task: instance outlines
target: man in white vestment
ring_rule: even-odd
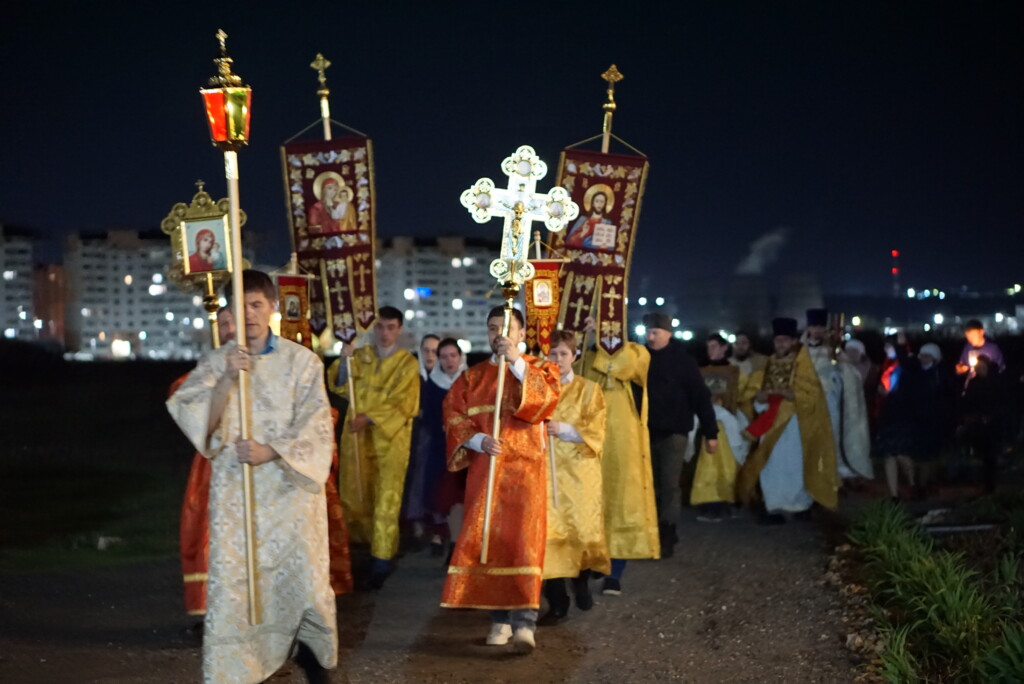
[[[243,275],[247,352],[232,343],[208,353],[167,403],[170,414],[198,451],[211,460],[209,578],[203,649],[203,674],[205,682],[261,682],[272,676],[293,653],[311,682],[328,682],[326,669],[337,665],[336,607],[329,580],[329,557],[324,483],[330,472],[333,447],[333,429],[320,358],[302,346],[272,334],[268,323],[278,301],[274,286],[267,274],[247,269]],[[253,466],[257,594],[262,616],[260,624],[249,623],[243,504],[242,465],[246,463]],[[241,369],[249,372],[251,405],[250,440],[240,440],[237,376]]]

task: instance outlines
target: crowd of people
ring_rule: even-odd
[[[536,626],[552,626],[594,606],[592,586],[606,596],[623,595],[628,561],[672,557],[687,503],[701,522],[723,522],[748,505],[763,525],[809,517],[813,506],[836,509],[840,489],[873,479],[872,454],[882,457],[893,497],[902,472],[912,487],[924,485],[920,465],[936,456],[961,412],[960,443],[986,462],[985,486],[993,486],[1001,434],[995,421],[1001,353],[972,321],[958,371],[967,381],[958,386],[934,343],[913,351],[901,337],[886,340],[884,363],[873,364],[862,341],[850,339],[840,348],[827,327],[827,311],[810,309],[803,332],[794,318],[774,319],[771,354],[760,355],[751,336],[739,332],[731,343],[717,333],[706,339],[707,359],[699,364],[673,334],[672,318],[657,312],[644,317],[646,344],[628,342],[613,354],[589,342],[596,323],[590,318],[580,332],[554,331],[546,359],[524,353],[525,323],[521,312],[495,307],[485,319],[491,356],[469,366],[456,340],[427,334],[414,355],[399,345],[404,319],[399,309],[380,308],[369,345],[346,346],[326,371],[316,353],[272,333],[268,324],[277,298],[268,275],[244,272],[246,350],[230,342],[206,355],[167,400],[170,413],[197,450],[182,517],[183,566],[190,612],[204,615],[203,664],[206,681],[264,681],[293,656],[312,681],[325,681],[338,656],[334,595],[352,590],[348,544],[368,546],[371,561],[366,588],[381,591],[395,570],[403,539],[411,537],[448,568],[440,606],[488,611],[491,624],[484,642],[525,654],[536,648]],[[259,621],[249,615],[242,466],[252,466],[256,504],[254,530]],[[236,381],[241,371],[249,377],[251,412],[244,427]],[[339,436],[334,431],[328,392],[347,405]],[[222,339],[229,340],[233,318],[227,308],[220,315]]]

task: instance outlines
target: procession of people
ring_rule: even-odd
[[[182,510],[182,564],[187,612],[204,616],[202,635],[206,681],[264,681],[292,656],[312,681],[326,681],[338,649],[334,596],[353,590],[349,545],[365,547],[372,562],[357,590],[383,590],[407,541],[425,541],[447,574],[439,606],[488,611],[490,628],[481,627],[482,642],[523,654],[538,647],[537,628],[553,627],[595,606],[590,583],[604,596],[621,597],[626,561],[669,558],[687,543],[677,532],[685,514],[712,524],[734,519],[746,505],[758,524],[781,524],[837,508],[841,488],[872,480],[870,433],[894,497],[901,497],[898,474],[920,487],[923,463],[935,460],[957,406],[952,373],[942,373],[940,348],[932,342],[913,350],[903,338],[887,339],[881,371],[872,377],[863,342],[850,338],[842,348],[824,328],[826,311],[810,310],[804,331],[792,317],[772,321],[772,354],[756,356],[747,333],[736,351],[722,334],[709,335],[702,366],[673,335],[672,319],[658,311],[645,316],[646,344],[629,342],[613,355],[586,343],[597,326],[589,317],[579,331],[553,330],[546,359],[525,353],[526,320],[518,309],[493,308],[485,319],[491,355],[468,368],[457,340],[428,334],[420,341],[418,359],[400,346],[404,320],[397,308],[381,307],[368,345],[345,345],[327,372],[317,354],[273,333],[269,321],[278,300],[272,279],[262,272],[244,271],[246,350],[234,344],[235,318],[227,307],[218,316],[222,343],[176,384],[167,403],[172,416],[197,450]],[[993,487],[1000,435],[992,420],[999,348],[971,329],[960,369],[967,383],[959,399],[965,418],[956,443],[983,459],[985,487]],[[256,591],[264,618],[256,624],[247,619],[246,525],[237,478],[244,464],[252,467],[258,497],[254,517]],[[248,372],[253,397],[248,438],[242,438],[235,380]],[[328,392],[350,398],[339,439],[333,428]],[[869,429],[869,404],[877,417]]]

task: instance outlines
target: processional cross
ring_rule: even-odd
[[[507,189],[497,188],[490,178],[482,178],[461,194],[461,202],[469,211],[476,222],[485,223],[497,215],[504,218],[500,255],[490,264],[490,274],[497,279],[505,300],[502,336],[508,337],[514,300],[523,284],[534,276],[535,269],[528,259],[528,248],[532,222],[541,220],[551,232],[560,232],[579,214],[579,208],[565,189],[556,186],[547,194],[536,192],[536,182],[547,175],[547,165],[541,160],[532,147],[523,145],[503,161],[500,167],[509,178]],[[495,471],[495,455],[490,455],[480,563],[487,564]],[[506,358],[502,355],[499,359],[492,436],[495,440],[499,438],[501,405],[504,388]]]

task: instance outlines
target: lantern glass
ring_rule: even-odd
[[[247,87],[225,87],[213,89],[201,89],[210,128],[211,139],[216,143],[226,143],[247,144],[249,136],[251,95],[251,89]]]

